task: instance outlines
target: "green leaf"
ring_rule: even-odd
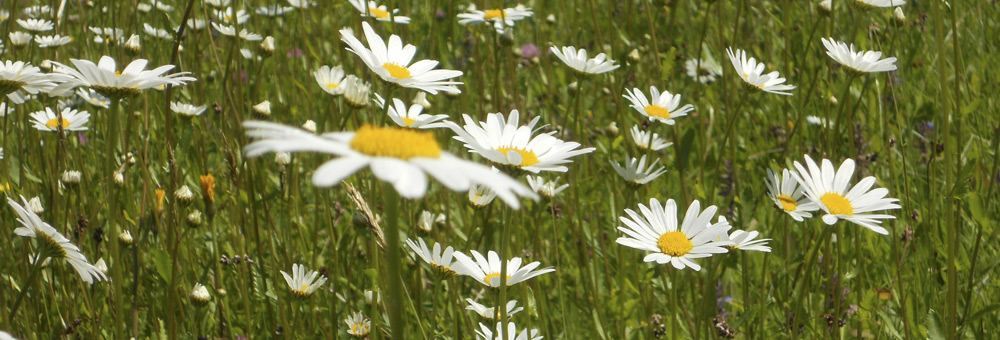
[[[169,282],[172,274],[171,265],[172,264],[168,254],[164,250],[160,249],[150,249],[149,252],[153,260],[154,265],[158,274],[165,282]]]
[[[930,309],[927,314],[925,321],[927,332],[928,339],[935,340],[942,340],[946,339],[945,333],[941,324],[940,316],[932,309]]]

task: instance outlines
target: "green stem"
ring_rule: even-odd
[[[390,183],[384,182],[382,187],[386,214],[385,232],[387,267],[388,280],[387,299],[387,308],[389,317],[392,339],[405,339],[405,321],[403,317],[402,284],[400,275],[401,265],[399,226],[400,197]]]

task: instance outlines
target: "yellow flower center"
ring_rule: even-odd
[[[781,204],[784,211],[789,212],[797,210],[797,201],[791,197],[787,195],[781,195],[776,198]]]
[[[370,7],[369,10],[372,16],[376,17],[378,19],[384,19],[389,18],[389,13],[388,11],[373,7]]]
[[[339,84],[332,83],[328,83],[324,86],[328,89],[338,88],[339,86]]]
[[[47,127],[51,129],[55,129],[60,123],[60,118],[51,118],[46,124]],[[61,124],[63,129],[67,129],[70,125],[70,123],[67,119],[63,118],[61,118]]]
[[[658,240],[657,245],[661,252],[670,256],[679,257],[687,254],[691,250],[693,249],[693,245],[684,233],[679,231],[675,231],[671,232],[668,232],[662,235]]]
[[[303,284],[300,290],[301,293],[306,293],[307,291],[308,285],[304,284]]]
[[[410,118],[404,118],[406,117],[402,118],[403,121],[407,127],[409,127],[417,120]]]
[[[670,118],[670,111],[665,108],[658,106],[654,105],[650,105],[645,107],[645,112],[650,116],[668,119]]]
[[[123,75],[122,74],[121,72],[116,70],[115,73],[117,78],[119,78]]]
[[[356,335],[366,335],[368,332],[368,330],[363,323],[357,323],[353,325],[352,324],[351,330],[352,328],[352,333]]]
[[[402,79],[407,79],[411,78],[411,74],[407,68],[396,64],[390,63],[386,63],[381,66],[387,71],[388,71],[393,78]]]
[[[484,278],[484,281],[488,284],[492,286],[493,284],[493,280],[495,279],[497,280],[496,285],[497,287],[501,284],[500,280],[501,276],[500,273],[489,273],[491,274],[487,274]],[[511,277],[510,275],[507,275],[507,280],[509,281]]]
[[[846,215],[850,216],[853,215],[853,208],[849,200],[848,200],[843,196],[839,194],[830,192],[823,195],[820,200],[828,209],[831,214],[840,215]]]
[[[432,133],[401,128],[387,127],[377,127],[367,124],[356,131],[354,138],[350,141],[350,147],[354,150],[366,155],[372,156],[397,158],[405,160],[416,157],[436,158],[440,157],[441,150]]]
[[[520,164],[515,165],[522,167],[526,167],[534,165],[540,163],[535,153],[531,151],[517,148],[507,147],[502,147],[497,150],[505,155],[506,155],[510,152],[516,152],[521,156],[521,160]]]
[[[488,10],[484,12],[484,19],[486,20],[490,20],[502,18],[506,17],[506,14],[504,10],[498,9],[491,9],[493,10]]]

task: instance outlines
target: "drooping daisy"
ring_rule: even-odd
[[[33,127],[41,131],[49,131],[54,132],[58,131],[61,124],[63,131],[83,131],[88,129],[85,125],[88,123],[90,114],[85,111],[80,111],[70,108],[64,108],[61,112],[61,121],[57,114],[50,108],[46,107],[44,110],[35,112],[30,115],[33,121]]]
[[[40,256],[57,259],[65,259],[77,272],[83,281],[91,284],[95,281],[107,281],[106,275],[89,263],[78,247],[70,243],[70,241],[49,224],[41,220],[39,216],[15,201],[8,197],[8,204],[14,209],[18,216],[17,220],[22,226],[15,229],[14,233],[20,236],[33,238],[38,241],[39,251]],[[27,206],[27,202],[22,195],[21,200]]]
[[[170,102],[170,109],[175,113],[179,114],[183,116],[192,117],[201,115],[207,107],[206,105],[197,106],[190,104],[178,102]]]
[[[462,13],[457,15],[459,19],[458,23],[462,25],[476,25],[486,23],[492,24],[497,33],[502,33],[508,28],[512,28],[516,22],[532,16],[533,12],[529,8],[519,4],[513,8],[480,10],[476,8],[475,4],[470,4],[466,13]]]
[[[145,70],[148,61],[144,59],[137,59],[128,64],[123,70],[119,71],[113,58],[108,56],[102,56],[97,64],[88,60],[70,59],[71,63],[77,67],[75,69],[61,63],[53,62],[54,70],[69,76],[68,80],[60,84],[51,91],[55,96],[78,87],[88,87],[111,99],[118,99],[138,95],[143,90],[166,85],[180,86],[197,79],[188,76],[189,72],[183,72],[163,75],[175,67],[171,65],[164,65],[151,70]]]
[[[535,176],[527,175],[526,179],[531,189],[543,197],[551,199],[569,187],[569,184],[558,185],[559,178],[549,181],[540,176]]]
[[[298,264],[293,264],[292,275],[290,275],[283,271],[280,272],[289,287],[296,296],[303,298],[311,296],[315,291],[327,281],[327,277],[320,275],[317,271],[312,271],[307,274],[305,266]]]
[[[487,321],[499,321],[502,317],[502,313],[506,315],[509,318],[522,311],[524,307],[517,307],[517,300],[511,300],[507,302],[505,310],[503,311],[498,310],[494,307],[487,307],[477,302],[470,298],[465,299],[469,305],[465,309],[476,312],[479,316]]]
[[[72,37],[66,36],[62,36],[58,35],[44,36],[35,36],[34,39],[40,48],[56,47],[65,45],[73,41]]]
[[[675,125],[674,118],[685,116],[694,109],[693,105],[689,104],[679,107],[681,98],[679,94],[675,95],[667,91],[660,92],[655,86],[651,86],[650,91],[652,100],[648,102],[645,95],[637,88],[630,90],[626,89],[626,95],[622,95],[632,103],[632,107],[641,114],[645,116],[651,121],[655,120],[670,125]]]
[[[554,46],[550,50],[563,62],[568,66],[577,71],[586,74],[599,74],[609,72],[616,69],[621,65],[615,65],[615,61],[607,59],[606,54],[600,53],[593,58],[588,59],[586,49],[581,49],[577,50],[574,46],[565,46],[560,49]]]
[[[486,257],[474,250],[470,252],[474,258],[472,258],[460,252],[455,252],[454,257],[464,268],[464,272],[459,274],[471,277],[488,287],[495,288],[501,287],[501,261],[497,253],[493,251],[489,251]],[[526,281],[537,276],[553,272],[556,270],[552,267],[548,267],[536,270],[541,264],[540,262],[532,262],[522,267],[522,259],[518,257],[514,257],[507,261],[507,272],[506,285],[511,286],[518,283]]]
[[[900,6],[905,5],[906,1],[904,0],[852,0],[849,2],[859,8],[864,9],[887,8]]]
[[[801,185],[806,197],[812,200],[826,213],[821,219],[828,225],[834,225],[840,218],[862,226],[883,235],[887,235],[888,231],[880,225],[883,219],[895,219],[892,215],[868,213],[874,211],[894,209],[900,209],[898,199],[885,197],[888,193],[888,189],[882,188],[871,189],[877,180],[872,176],[865,177],[851,188],[850,183],[851,179],[854,175],[855,165],[853,159],[846,159],[836,171],[829,160],[823,159],[820,167],[806,154],[806,167],[797,161],[793,163],[797,170],[791,173]]]
[[[477,208],[484,208],[488,206],[496,197],[496,193],[488,187],[480,185],[472,185],[469,190],[468,195],[469,200],[472,205]]]
[[[752,57],[748,59],[745,52],[738,48],[734,54],[731,47],[726,49],[729,58],[741,80],[751,89],[782,95],[793,95],[787,91],[795,90],[795,86],[784,84],[786,78],[780,78],[779,72],[775,71],[767,74],[763,74],[765,66],[763,63],[759,63]]]
[[[323,91],[332,95],[340,95],[345,91],[343,86],[345,78],[345,73],[342,66],[338,65],[332,68],[326,65],[324,65],[313,73],[315,79]]]
[[[819,206],[815,203],[808,199],[803,198],[804,192],[788,169],[783,169],[780,177],[775,171],[768,169],[768,178],[767,183],[769,196],[777,208],[781,209],[795,220],[800,222],[807,218],[812,217],[811,211],[819,210]]]
[[[624,210],[629,217],[621,216],[620,221],[628,227],[619,226],[618,229],[626,234],[615,241],[621,245],[651,252],[643,258],[645,262],[669,263],[677,269],[691,268],[697,271],[701,268],[693,259],[709,257],[713,254],[725,253],[729,251],[724,247],[734,244],[728,240],[727,232],[731,227],[724,219],[714,224],[709,223],[717,210],[716,206],[709,206],[703,212],[697,200],[691,203],[679,227],[677,217],[677,206],[673,199],[669,199],[662,207],[657,199],[652,198],[648,207],[640,203],[639,208],[642,216],[630,209]]]
[[[672,146],[673,142],[667,142],[657,134],[650,131],[644,131],[640,130],[638,125],[634,125],[630,131],[633,140],[640,150],[647,150],[658,151],[666,148]]]
[[[833,38],[823,38],[822,41],[827,50],[827,55],[845,67],[856,73],[868,73],[892,71],[897,69],[895,63],[897,59],[892,57],[881,59],[883,53],[876,51],[870,51],[856,52],[852,43],[849,47],[846,43],[833,40]]]
[[[362,17],[373,17],[379,21],[393,22],[401,24],[407,24],[410,22],[410,18],[405,16],[399,16],[400,9],[393,9],[390,11],[387,6],[383,5],[380,6],[376,1],[354,0],[348,0],[348,2],[360,12]]]
[[[520,333],[517,332],[517,327],[514,323],[508,322],[506,328],[502,326],[499,321],[495,326],[480,323],[480,329],[476,330],[477,336],[477,340],[540,340],[544,337],[540,335],[538,329],[522,329]]]
[[[639,159],[628,157],[625,158],[624,165],[620,165],[612,160],[609,160],[615,171],[630,185],[644,185],[650,182],[666,172],[665,167],[656,168],[659,161],[658,159],[650,163],[647,168],[646,163],[646,155],[642,155]]]
[[[163,29],[159,29],[152,26],[147,23],[143,23],[144,31],[147,35],[166,40],[172,40],[172,35],[170,31]]]
[[[33,66],[29,63],[18,61],[16,62],[7,60],[0,63],[0,97],[6,96],[16,103],[23,103],[24,96],[21,90],[30,94],[36,94],[40,92],[48,92],[57,86],[58,82],[65,81],[67,77],[60,74],[50,74],[42,73],[38,67]]]
[[[423,106],[415,104],[408,107],[405,102],[396,98],[392,98],[392,105],[388,106],[387,114],[394,123],[401,127],[418,129],[426,129],[444,127],[444,125],[437,123],[448,118],[448,115],[442,114],[433,115],[429,114],[423,114]]]
[[[231,37],[238,37],[247,41],[251,41],[251,42],[263,40],[263,36],[258,34],[249,32],[246,28],[242,28],[239,32],[236,31],[236,27],[232,26],[221,25],[214,22],[212,22],[211,25],[216,31],[223,35]]]
[[[693,79],[704,84],[707,84],[715,81],[722,73],[722,66],[709,54],[707,54],[705,59],[695,59],[697,58],[688,59],[685,63],[686,74]]]
[[[341,86],[343,89],[343,96],[347,103],[354,107],[360,108],[369,105],[371,92],[371,84],[353,75],[347,75],[343,81]]]
[[[76,92],[77,96],[85,102],[98,107],[105,108],[109,108],[110,104],[110,100],[102,95],[91,89],[78,88]]]
[[[43,19],[28,19],[24,20],[18,19],[15,21],[23,28],[29,31],[40,32],[51,31],[54,27],[54,23],[51,21]]]
[[[9,33],[9,36],[11,45],[15,47],[26,46],[32,41],[33,35],[29,33],[21,31],[17,31]]]
[[[429,264],[434,271],[445,276],[451,276],[465,272],[461,263],[456,261],[453,256],[455,253],[451,246],[443,249],[440,243],[435,242],[432,248],[429,248],[422,238],[417,238],[417,243],[410,239],[406,239],[406,244],[413,250],[414,254],[425,262]]]
[[[348,316],[345,321],[348,327],[347,333],[352,336],[358,338],[366,338],[370,331],[370,321],[364,317],[360,311],[358,311]]]
[[[538,199],[534,192],[517,181],[503,174],[495,173],[488,167],[458,158],[442,150],[432,133],[409,129],[366,125],[353,132],[328,133],[321,135],[316,135],[295,127],[265,122],[251,121],[243,123],[249,137],[260,138],[246,147],[246,156],[253,157],[268,152],[299,152],[308,151],[335,155],[340,157],[326,162],[316,170],[312,178],[314,185],[321,187],[333,186],[360,169],[370,166],[373,174],[378,178],[392,184],[402,197],[415,198],[423,196],[428,189],[425,174],[431,176],[450,190],[464,192],[473,184],[485,185],[497,192],[498,196],[515,209],[521,206],[517,196]]]
[[[404,87],[417,89],[436,95],[439,91],[459,93],[462,91],[448,85],[461,85],[462,82],[448,80],[463,75],[462,71],[441,69],[433,70],[438,65],[437,61],[426,59],[410,64],[416,52],[416,47],[409,44],[403,45],[401,38],[396,35],[390,35],[387,45],[380,36],[376,34],[367,22],[363,22],[362,26],[369,47],[365,47],[354,35],[353,31],[347,28],[340,30],[343,41],[348,44],[348,50],[358,55],[367,66],[381,78],[386,81]]]
[[[464,143],[470,152],[479,154],[498,165],[536,173],[543,171],[565,172],[569,169],[562,164],[572,163],[569,158],[595,151],[594,147],[578,149],[581,145],[575,142],[566,142],[554,137],[555,131],[540,134],[532,137],[540,117],[536,117],[524,126],[519,126],[519,110],[512,110],[506,120],[501,113],[489,113],[485,122],[475,122],[468,114],[463,114],[465,125],[461,127],[452,122],[444,123],[458,134],[455,139]]]

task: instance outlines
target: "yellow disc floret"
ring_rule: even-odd
[[[647,114],[652,117],[656,117],[660,118],[669,119],[671,115],[669,110],[665,108],[659,106],[653,105],[649,105],[644,108]]]
[[[70,125],[70,123],[67,119],[63,118],[52,118],[46,123],[46,127],[53,129],[57,128],[60,124],[60,120],[61,120],[61,124],[63,129],[67,129]]]
[[[684,233],[679,231],[674,231],[662,234],[657,243],[657,247],[661,250],[662,253],[675,257],[679,257],[685,255],[693,249],[693,245]]]
[[[787,195],[777,195],[777,199],[782,206],[783,210],[787,212],[795,211],[797,208],[797,201],[791,197]]]
[[[491,9],[493,10],[488,10],[484,12],[484,20],[489,20],[498,19],[506,17],[506,14],[504,10],[498,9]]]
[[[369,10],[372,16],[376,17],[378,19],[385,19],[389,18],[389,14],[388,11],[384,10],[374,7],[370,7]]]
[[[821,196],[820,200],[827,208],[831,214],[840,215],[853,215],[853,208],[850,201],[840,194],[830,192],[832,193],[827,193]]]
[[[416,157],[440,158],[441,149],[431,133],[422,131],[401,128],[387,127],[377,127],[366,124],[357,130],[354,137],[349,144],[352,149],[368,156],[397,158],[405,160]]]
[[[391,77],[399,79],[407,79],[411,78],[411,74],[407,68],[393,63],[386,63],[381,66],[387,71],[388,71]]]
[[[539,163],[539,160],[534,152],[527,150],[517,148],[509,147],[501,147],[497,150],[506,156],[510,152],[516,152],[521,156],[521,160],[520,164],[514,164],[520,167],[526,167],[534,165]]]

